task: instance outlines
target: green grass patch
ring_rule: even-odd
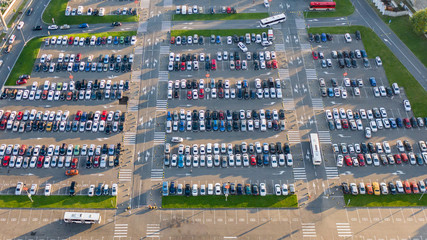
[[[425,54],[427,51],[427,38],[421,34],[414,32],[412,25],[410,21],[409,16],[393,17],[387,16],[380,14],[378,10],[372,2],[368,1],[371,6],[372,6],[374,10],[383,21],[388,24],[393,31],[400,39],[427,68],[427,55]],[[391,23],[389,24],[390,19]]]
[[[241,35],[245,35],[246,33],[250,33],[260,34],[263,32],[267,32],[267,29],[213,29],[209,30],[171,30],[171,36],[194,36],[192,35],[197,34],[200,36],[204,36],[209,37],[213,34],[214,35],[226,36]]]
[[[331,17],[341,17],[348,16],[354,13],[355,8],[354,7],[350,0],[335,0],[336,4],[336,10],[334,11],[310,11],[305,13],[305,18],[312,18]]]
[[[297,208],[298,204],[297,195],[282,196],[268,195],[263,197],[259,196],[235,195],[229,195],[226,202],[225,200],[225,196],[200,196],[194,197],[176,196],[172,196],[162,197],[162,208]]]
[[[363,44],[370,59],[380,56],[383,62],[383,66],[388,80],[390,84],[396,82],[400,87],[404,87],[407,96],[411,103],[412,109],[416,117],[427,117],[427,109],[425,106],[427,97],[427,93],[424,89],[403,65],[395,55],[391,51],[371,29],[363,26],[345,26],[343,27],[326,27],[312,28],[308,29],[308,32],[313,33],[328,33],[335,34],[354,33],[357,29],[361,32]]]
[[[116,21],[121,22],[136,22],[140,19],[138,16],[126,15],[105,15],[101,17],[99,16],[89,16],[85,15],[75,16],[65,16],[65,11],[69,0],[51,0],[47,8],[46,8],[42,17],[42,20],[47,23],[52,23],[52,17],[55,21],[55,24],[60,25],[66,24],[73,25],[84,23],[92,24],[101,23],[111,23]]]
[[[0,195],[0,208],[77,208],[81,209],[86,208],[103,208],[116,208],[116,197],[110,196],[106,196],[92,197],[79,195],[77,196],[55,195],[49,197],[36,195],[32,196],[33,202],[29,200],[28,196],[23,195],[19,196],[11,195]]]
[[[269,17],[269,13],[267,12],[263,12],[259,13],[243,13],[229,14],[225,13],[217,14],[190,14],[192,15],[184,14],[175,14],[172,16],[172,20],[175,21],[193,21],[214,20],[238,20],[257,19],[261,19]]]
[[[19,76],[25,74],[30,75],[32,71],[39,52],[41,46],[44,42],[45,37],[38,37],[30,40],[24,48],[19,57],[16,63],[13,68],[11,73],[5,84],[7,86],[12,86],[16,85],[16,80],[17,82]],[[93,34],[93,33],[69,34],[65,36],[70,36],[89,37],[93,35],[97,37],[118,36],[118,37],[123,36],[129,36],[136,35],[136,31],[125,31],[121,32],[106,32]],[[53,35],[48,37],[56,36],[60,36],[58,35]]]
[[[355,195],[357,196],[349,195],[344,195],[345,205],[350,199],[349,207],[410,207],[423,206],[427,206],[427,197],[422,197],[420,201],[421,194],[398,194],[396,195],[381,195],[377,196],[371,195]]]
[[[19,15],[19,11],[20,13],[24,7],[28,1],[29,0],[24,0],[21,4],[18,9],[15,13],[10,20],[8,24],[8,28],[12,27],[13,22],[14,22]]]

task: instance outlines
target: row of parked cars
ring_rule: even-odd
[[[357,157],[352,157],[349,155],[344,156],[340,155],[337,156],[337,166],[342,168],[344,161],[347,166],[363,166],[367,165],[380,166],[380,161],[384,165],[395,165],[395,164],[399,165],[403,163],[409,163],[412,165],[417,165],[415,164],[422,165],[427,164],[427,153],[423,152],[424,153],[418,153],[414,154],[413,152],[409,152],[408,154],[404,153],[398,154],[379,154],[375,153],[369,154],[370,153],[362,154],[358,154]]]
[[[60,45],[67,46],[65,45],[84,46],[97,46],[109,44],[117,45],[121,45],[126,44],[135,45],[137,41],[136,36],[117,36],[99,37],[93,36],[89,37],[69,36],[66,35],[62,36],[54,36],[51,38],[45,38],[44,40],[45,46],[51,46]]]
[[[382,143],[380,142],[375,143],[371,142],[367,143],[367,144],[363,142],[359,144],[360,143],[350,144],[342,143],[339,145],[334,143],[332,146],[334,153],[341,153],[345,154],[350,153],[385,153],[390,154],[393,150],[390,145],[389,141],[383,141]],[[410,152],[414,150],[411,144],[408,140],[397,140],[395,145],[397,150],[401,153],[404,153],[405,151]],[[427,152],[427,145],[425,141],[420,140],[418,143],[418,146],[421,152]]]
[[[49,73],[65,71],[70,72],[105,72],[110,71],[119,72],[123,72],[123,73],[132,71],[132,63],[103,63],[87,62],[81,61],[83,62],[75,63],[71,62],[67,63],[40,63],[35,65],[34,70],[36,72],[49,72]]]
[[[426,184],[423,180],[417,181],[413,180],[409,181],[407,180],[403,182],[399,180],[395,182],[383,182],[377,183],[379,182],[366,183],[366,184],[362,182],[357,185],[356,183],[351,183],[349,184],[345,182],[342,183],[342,189],[344,194],[350,194],[354,195],[363,194],[375,195],[402,194],[409,194],[426,193]]]
[[[89,90],[91,89],[83,90],[78,90],[70,91],[72,90],[64,91],[44,90],[12,89],[5,89],[2,96],[0,99],[4,99],[21,100],[41,100],[56,101],[60,100],[65,101],[65,100],[69,101],[86,100],[100,100],[104,99],[109,100],[122,99],[123,95],[123,90]]]
[[[285,130],[285,120],[275,120],[257,119],[255,120],[207,120],[185,121],[187,120],[174,121],[168,120],[166,123],[166,133],[190,131],[196,132],[201,131],[218,131],[222,132],[241,131],[245,132],[258,130],[264,132],[268,130],[272,130],[279,131]]]
[[[169,55],[169,62],[181,62],[198,61],[202,62],[209,61],[215,59],[218,61],[223,61],[252,60],[276,60],[276,55],[275,51],[269,51],[251,52],[247,52],[243,55],[247,58],[245,59],[241,59],[240,55],[237,51],[233,53],[234,52],[222,51],[218,51],[215,58],[211,58],[210,54],[205,55],[204,53],[200,53],[199,55],[195,54],[189,55],[191,54],[182,54],[182,55],[178,53],[176,54],[172,52]]]
[[[184,71],[199,70],[199,61],[187,61],[185,62],[169,62],[168,67],[168,71]],[[277,69],[278,65],[276,60],[267,61],[263,60],[254,60],[253,64],[254,70],[267,69]],[[235,60],[229,60],[229,66],[230,70],[248,70],[248,64],[246,60],[241,60],[243,61],[238,60],[234,61]],[[210,61],[205,61],[205,70],[208,71],[213,70],[217,70],[217,63],[215,58]]]
[[[271,110],[267,109],[253,110],[245,110],[241,109],[240,111],[225,110],[196,110],[196,109],[192,111],[190,110],[185,111],[183,108],[179,112],[175,110],[174,112],[168,111],[167,114],[167,121],[175,120],[173,121],[185,120],[189,121],[206,120],[246,120],[257,120],[261,119],[274,120],[285,120],[285,112],[282,108],[279,111],[275,109]]]
[[[267,99],[272,98],[272,99],[279,98],[279,100],[283,96],[281,88],[276,88],[272,87],[272,88],[255,89],[243,88],[215,88],[209,89],[211,93],[207,94],[204,88],[195,89],[186,91],[186,96],[187,100],[193,100],[204,99],[206,94],[206,99],[210,98],[215,99],[246,99],[244,100],[253,99],[263,99],[263,98]],[[180,95],[180,89],[168,89],[167,96],[169,100],[174,99],[179,99]]]
[[[125,55],[123,56],[119,54],[120,55],[113,54],[109,55],[109,54],[104,55],[100,54],[96,62],[108,64],[109,63],[133,63],[134,58],[134,54],[130,54],[129,56]],[[80,63],[83,59],[83,57],[81,53],[73,54],[69,54],[59,53],[57,60],[57,63]],[[40,58],[40,63],[53,62],[53,58],[52,54],[42,54]],[[90,63],[94,62],[95,60],[93,55],[89,55],[86,59],[87,62]]]
[[[90,185],[88,191],[88,196],[93,197],[91,196],[97,195],[95,196],[108,195],[117,196],[118,190],[118,186],[116,183],[112,184],[111,189],[108,184],[106,184],[100,183],[95,189],[95,185]],[[26,194],[28,193],[32,195],[36,195],[38,194],[40,189],[39,188],[38,184],[32,184],[30,188],[28,190],[24,190],[25,186],[26,185],[22,182],[18,182],[16,187],[15,190],[15,195],[20,195],[24,193]],[[69,188],[68,193],[70,196],[74,196],[77,194],[78,190],[78,186],[77,182],[73,181],[72,181]],[[47,183],[44,188],[43,193],[46,196],[50,196],[53,191],[53,185],[48,183]]]
[[[188,80],[184,79],[172,81],[168,81],[168,90],[177,89],[201,89],[208,88],[212,89],[217,88],[218,90],[222,88],[225,89],[229,89],[233,87],[232,83],[227,79],[223,80],[219,79],[217,81],[213,78],[205,82],[205,79],[196,80],[198,79]],[[270,77],[268,80],[262,80],[258,78],[255,79],[254,86],[257,89],[264,88],[262,89],[271,88],[277,88],[277,90],[281,88],[281,83],[280,79],[274,79]],[[245,80],[238,80],[234,87],[238,89],[250,88],[248,80],[244,79]]]
[[[251,33],[247,33],[243,36],[244,35],[238,36],[237,35],[231,36],[227,36],[225,41],[229,45],[241,43],[249,44],[254,43],[262,44],[263,46],[267,46],[271,45],[274,37],[272,28],[267,33],[263,32],[260,34]],[[172,36],[170,42],[171,44],[182,45],[186,45],[197,44],[204,45],[204,37],[197,34],[192,35],[194,36]],[[213,33],[210,37],[210,44],[222,44],[223,38],[219,35],[213,35]],[[209,37],[208,38],[209,41]]]
[[[227,182],[222,184],[218,183],[212,184],[210,183],[206,185],[201,183],[200,188],[197,183],[192,185],[188,184],[176,184],[174,181],[169,184],[166,180],[162,185],[162,196],[175,195],[195,196],[202,195],[242,195],[265,196],[268,194],[267,187],[266,183],[262,183],[258,184],[254,183],[250,184],[233,183]],[[278,196],[283,195],[288,195],[295,194],[295,188],[294,184],[281,184],[275,184],[272,187],[272,193]]]

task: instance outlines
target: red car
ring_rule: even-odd
[[[181,71],[185,71],[186,67],[185,64],[185,62],[181,62]]]
[[[75,121],[80,121],[82,113],[83,112],[79,110],[79,112],[78,110],[75,117]]]
[[[176,37],[172,36],[170,42],[171,44],[175,44],[175,38]]]
[[[99,167],[100,161],[100,157],[98,156],[97,155],[94,159],[93,163],[93,167]]]
[[[16,84],[19,85],[26,84],[27,83],[27,79],[20,79],[16,81]]]
[[[232,13],[231,7],[227,7],[226,11],[228,14]]]
[[[314,60],[317,60],[318,59],[318,55],[317,52],[313,51],[312,50],[312,55]]]
[[[75,61],[78,62],[80,62],[81,58],[81,53],[78,53],[76,56],[76,57]]]
[[[402,153],[401,156],[401,157],[404,162],[408,162],[409,158],[408,160],[408,157],[406,153]]]
[[[37,168],[42,168],[44,160],[44,156],[39,156],[36,165],[37,163]]]
[[[204,98],[204,89],[199,89],[199,98],[202,99]]]
[[[5,119],[3,119],[0,124],[0,130],[5,130],[7,124],[7,120]]]
[[[6,167],[9,165],[10,157],[11,156],[4,156],[3,161],[2,159],[2,164],[5,168]]]
[[[72,45],[74,40],[74,38],[75,37],[71,36],[68,41],[68,45]]]
[[[214,59],[212,59],[211,66],[211,70],[216,70],[216,60]]]
[[[27,147],[26,145],[21,145],[21,146],[18,152],[18,155],[23,156],[25,154]]]
[[[273,69],[277,69],[277,62],[278,61],[274,60],[272,62],[272,67]]]
[[[364,154],[358,154],[357,156],[359,163],[360,166],[365,166],[365,159],[363,155]]]
[[[404,118],[403,121],[406,129],[407,127],[408,129],[411,128],[411,124],[409,118]]]
[[[344,158],[347,166],[352,166],[353,164],[353,162],[350,156],[348,155],[347,154]]]
[[[236,70],[240,70],[241,68],[241,64],[240,60],[236,60],[235,68]]]
[[[251,155],[250,160],[250,164],[253,166],[257,165],[256,164],[256,159],[254,155]]]
[[[414,181],[412,181],[411,184],[413,193],[419,193],[419,189],[417,183]]]
[[[219,88],[218,91],[218,97],[220,98],[224,98],[224,89],[223,88]]]
[[[69,91],[66,96],[66,100],[69,101],[71,101],[73,96],[73,92]]]
[[[41,98],[44,100],[46,100],[47,99],[48,91],[49,90],[43,90]]]
[[[108,113],[106,110],[104,110],[101,115],[100,117],[102,121],[103,119],[105,121],[107,117]]]
[[[16,120],[20,120],[18,121],[22,120],[23,114],[22,112],[18,112],[17,117],[16,115]]]
[[[394,157],[394,158],[396,162],[396,164],[401,164],[402,163],[402,159],[400,155],[399,154],[395,154]]]
[[[411,194],[411,192],[412,194],[411,187],[408,181],[404,181],[403,184],[404,189],[406,194]]]
[[[187,91],[187,99],[190,100],[192,99],[192,91]]]
[[[348,120],[347,119],[343,119],[342,121],[343,129],[348,129],[349,127]]]
[[[71,163],[71,167],[72,169],[76,169],[78,164],[78,159],[77,158],[73,158]]]
[[[271,61],[266,61],[266,67],[267,69],[271,69],[272,65],[271,67]]]

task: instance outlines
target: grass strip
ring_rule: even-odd
[[[20,14],[20,13],[28,1],[29,0],[24,0],[19,7],[18,10],[17,10],[9,21],[8,26],[9,29],[10,27],[11,29],[12,25],[16,19]]]
[[[193,21],[214,20],[238,20],[257,19],[261,19],[269,17],[269,13],[267,12],[262,12],[260,13],[243,13],[229,14],[225,13],[215,14],[190,14],[192,15],[184,14],[176,14],[172,16],[172,21]]]
[[[349,202],[348,207],[410,207],[423,206],[427,206],[427,197],[424,197],[419,200],[421,196],[420,194],[398,194],[396,195],[381,195],[377,196],[371,195],[355,195],[357,196],[349,195],[344,195],[345,205]]]
[[[393,17],[382,15],[375,6],[374,4],[368,1],[371,6],[377,14],[393,31],[400,39],[427,68],[427,54],[425,54],[427,51],[427,38],[420,33],[416,33],[413,29],[412,25],[408,16]]]
[[[244,35],[247,33],[251,33],[260,34],[263,32],[267,32],[267,29],[211,29],[209,30],[171,30],[171,36],[193,36],[194,34],[198,34],[199,36],[203,36],[210,37],[213,33],[213,35],[228,36],[239,35],[237,36]]]
[[[124,22],[136,22],[139,20],[139,16],[125,15],[105,15],[101,17],[99,16],[89,16],[85,15],[73,16],[65,16],[65,11],[69,0],[51,0],[47,8],[46,8],[42,17],[42,20],[47,23],[52,23],[52,17],[55,21],[55,24],[60,25],[66,24],[73,25],[84,23],[92,24],[101,23]]]
[[[12,86],[16,85],[16,81],[18,80],[19,76],[25,74],[30,75],[32,71],[39,52],[42,44],[45,37],[38,37],[29,41],[24,48],[19,57],[18,60],[14,66],[10,75],[5,84],[7,86]],[[70,34],[64,36],[70,36],[89,37],[93,35],[97,37],[118,36],[118,37],[123,36],[129,36],[136,35],[136,31],[125,31],[121,32],[114,32],[92,33]],[[52,35],[51,37],[56,36],[60,36],[58,35]],[[59,29],[57,33],[61,33]]]
[[[305,13],[305,18],[313,18],[332,17],[341,17],[348,16],[354,13],[355,8],[351,2],[350,0],[335,0],[336,4],[336,10],[334,11],[310,11]]]
[[[209,196],[204,196],[191,197],[179,196],[172,196],[162,197],[162,208],[297,208],[298,204],[297,195],[292,195],[284,196],[268,195],[263,197],[259,196],[254,196],[242,195],[238,196],[234,195],[229,195],[226,202],[225,196]]]
[[[342,27],[326,27],[312,28],[308,29],[308,32],[313,33],[326,33],[337,34],[354,33],[357,29],[361,32],[363,44],[367,53],[370,58],[375,58],[376,56],[380,56],[383,62],[383,66],[388,80],[390,84],[396,82],[400,87],[404,87],[407,96],[410,101],[415,116],[420,117],[427,117],[427,109],[425,105],[427,97],[427,93],[419,83],[402,64],[399,60],[381,40],[372,29],[362,26],[344,26]]]
[[[116,197],[110,196],[106,196],[92,197],[80,195],[76,196],[56,195],[46,197],[38,195],[32,196],[33,202],[29,200],[28,196],[22,195],[18,196],[12,195],[0,195],[0,208],[76,208],[81,209],[86,208],[91,209],[97,209],[116,208]]]

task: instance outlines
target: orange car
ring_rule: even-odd
[[[367,183],[366,186],[366,190],[367,194],[372,195],[373,193],[373,189],[371,184],[369,183]]]
[[[411,184],[413,193],[419,193],[419,188],[416,182],[414,181],[412,181]]]
[[[404,181],[403,184],[405,193],[407,194],[411,194],[411,192],[412,194],[411,187],[408,181]]]
[[[80,172],[76,169],[70,169],[72,170],[67,170],[65,173],[65,175],[70,176],[78,175],[79,173]]]

